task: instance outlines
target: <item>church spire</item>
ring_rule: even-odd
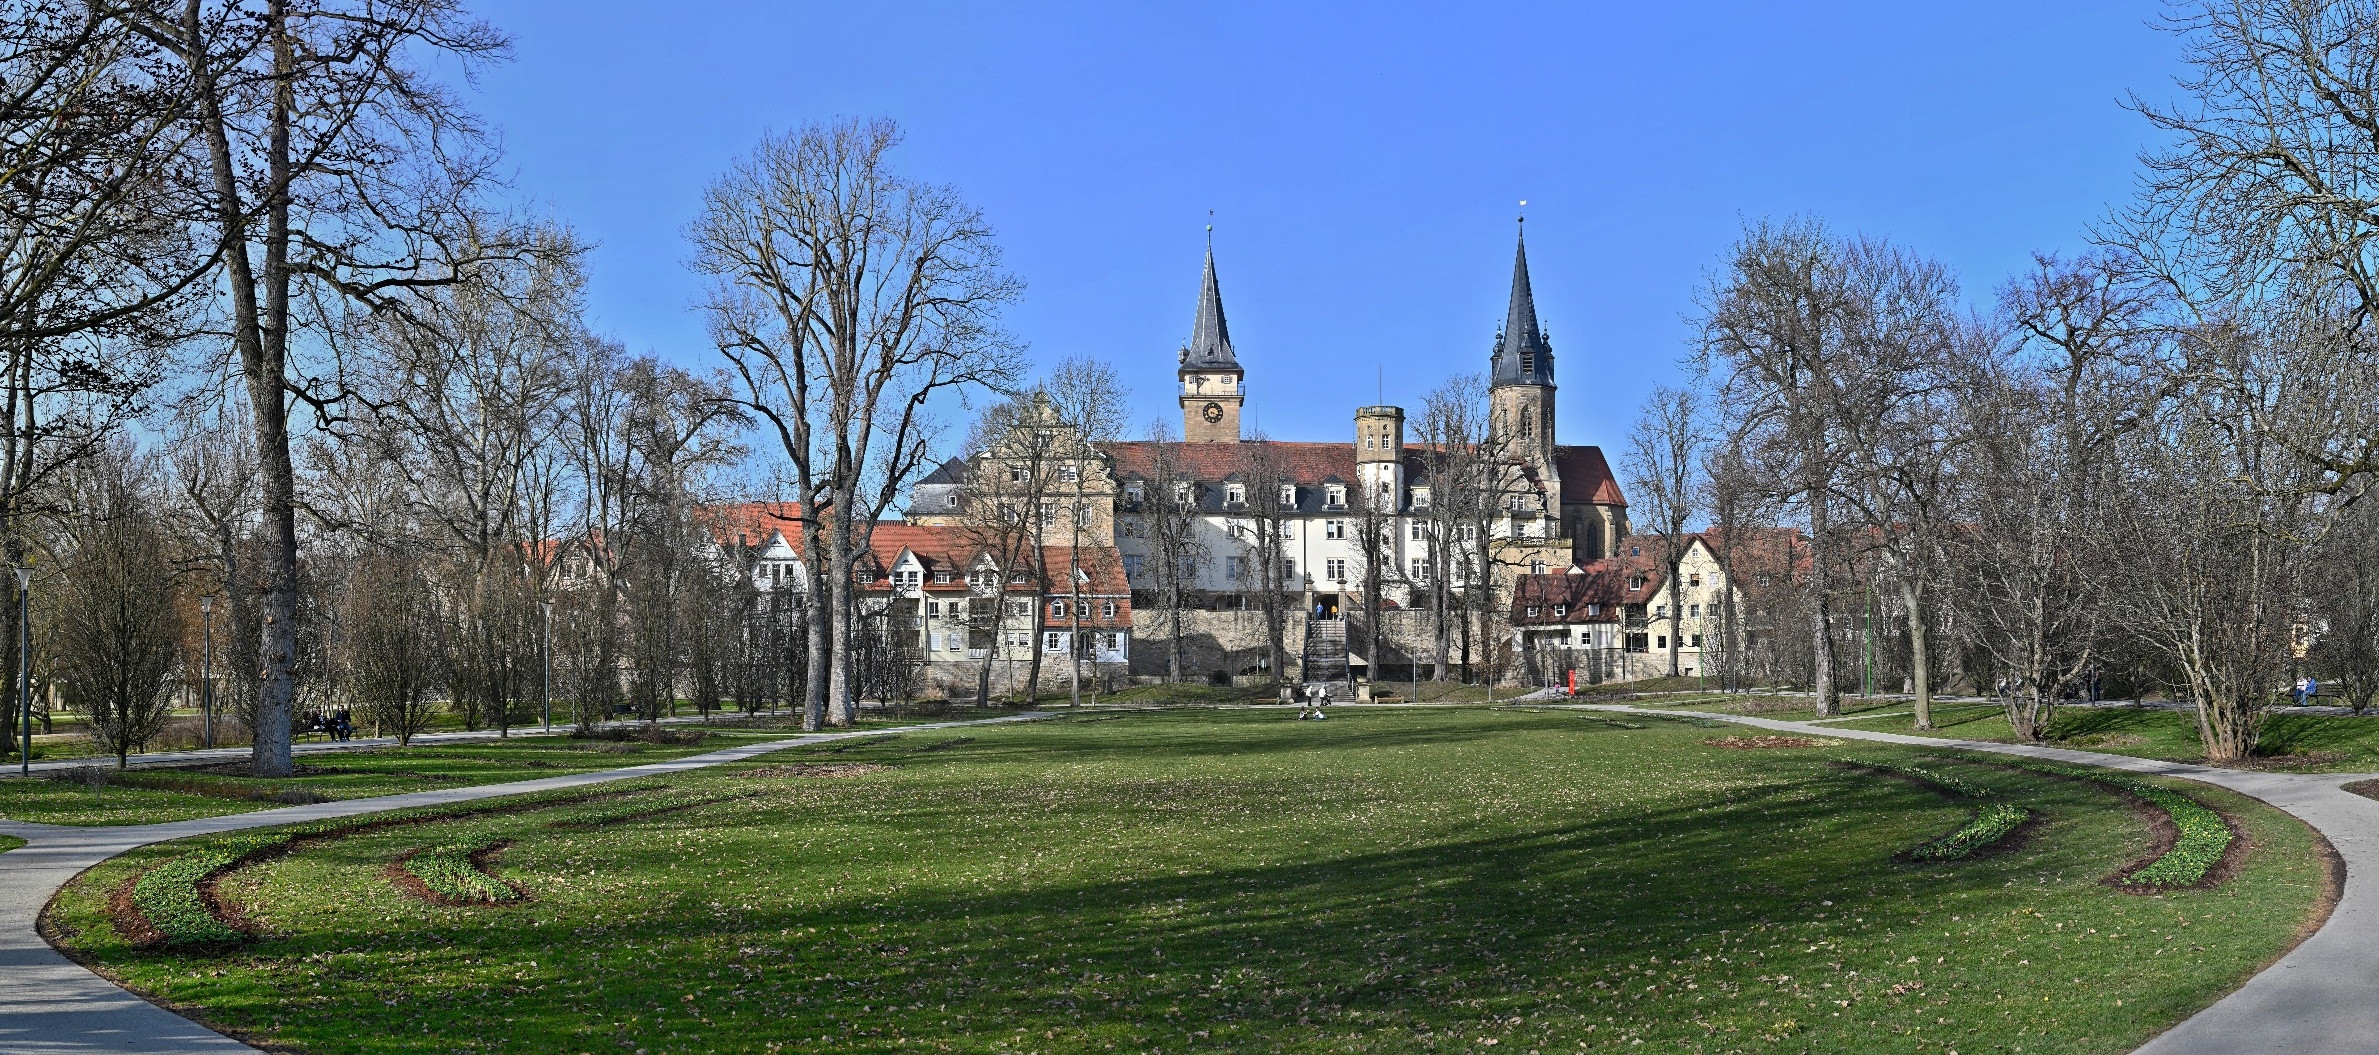
[[[1182,353],[1181,370],[1239,370],[1231,343],[1219,292],[1209,227],[1209,243],[1206,254],[1200,295],[1192,334]]]
[[[1550,386],[1554,384],[1552,350],[1542,331],[1535,308],[1526,257],[1524,232],[1518,242],[1506,321],[1491,360],[1491,382],[1492,386],[1523,385]]]

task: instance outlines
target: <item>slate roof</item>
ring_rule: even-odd
[[[1523,236],[1518,243],[1506,320],[1491,357],[1490,380],[1492,386],[1529,385],[1554,385],[1553,357],[1549,342],[1542,330],[1534,305]]]
[[[1210,244],[1206,254],[1201,290],[1191,337],[1181,352],[1181,371],[1208,370],[1240,370],[1229,336],[1221,300],[1212,249]]]
[[[1345,483],[1356,479],[1357,452],[1353,443],[1264,441],[1283,478],[1300,486],[1298,513],[1324,512],[1322,484]],[[1201,506],[1208,511],[1222,511],[1222,493],[1217,485],[1245,474],[1257,444],[1244,443],[1183,443],[1175,445],[1181,474],[1208,486],[1212,494],[1201,497]],[[1599,446],[1564,446],[1556,448],[1556,466],[1566,501],[1625,506],[1626,501]],[[1114,460],[1114,475],[1119,481],[1147,478],[1152,471],[1157,444],[1149,441],[1124,441],[1101,445]],[[1427,460],[1433,449],[1425,445],[1407,444],[1401,457],[1408,486],[1421,484],[1428,470]]]

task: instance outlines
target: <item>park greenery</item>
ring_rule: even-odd
[[[65,948],[134,988],[249,1039],[316,1052],[842,1049],[1352,1051],[1515,1050],[1933,1050],[2124,1051],[2222,994],[2298,939],[2330,882],[2309,830],[2255,801],[2197,785],[2138,784],[2228,817],[2246,837],[2221,882],[2140,893],[2114,882],[2156,848],[2151,830],[2108,782],[2028,771],[1985,756],[1856,743],[1817,748],[1726,749],[1694,721],[1616,722],[1567,712],[1450,708],[1358,710],[1317,725],[1250,711],[1107,712],[1019,725],[900,733],[666,778],[666,790],[588,799],[494,800],[397,825],[358,819],[336,838],[282,836],[284,849],[223,871],[233,840],[157,844],[97,867],[64,891],[47,915]],[[113,909],[117,890],[205,866],[242,933],[210,944],[141,943]],[[1909,860],[1906,851],[1968,821],[1969,800],[1856,770],[1896,765],[2035,815],[2019,837],[1952,861]],[[501,843],[489,878],[522,896],[502,907],[420,897],[390,869],[443,846],[459,883],[473,851]]]

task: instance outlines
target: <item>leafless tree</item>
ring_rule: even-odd
[[[2318,549],[2304,578],[2312,621],[2310,657],[2324,677],[2335,684],[2350,708],[2358,715],[2369,709],[2379,697],[2379,500],[2360,492]]]
[[[1718,397],[1747,443],[1763,449],[1751,464],[1771,465],[1779,474],[1768,486],[1807,523],[1813,547],[1811,624],[1819,715],[1839,714],[1840,677],[1834,621],[1838,575],[1850,565],[1841,496],[1855,484],[1853,457],[1865,441],[1864,426],[1885,417],[1909,390],[1907,377],[1921,366],[1925,331],[1935,326],[1941,305],[1954,295],[1954,283],[1940,266],[1875,240],[1838,238],[1814,220],[1751,223],[1700,299],[1700,365],[1716,381]]]
[[[1141,578],[1153,584],[1153,591],[1164,617],[1167,646],[1167,681],[1177,684],[1182,680],[1182,644],[1185,610],[1195,568],[1207,559],[1204,542],[1199,536],[1200,484],[1185,462],[1182,444],[1166,420],[1160,419],[1149,426],[1146,444],[1150,452],[1144,477],[1138,481],[1139,495],[1134,499],[1128,485],[1124,501],[1127,529],[1143,532],[1146,558]],[[1274,663],[1283,661],[1276,646]]]
[[[1709,439],[1698,392],[1657,386],[1649,396],[1629,434],[1625,463],[1630,517],[1640,531],[1647,529],[1654,539],[1681,630],[1684,610],[1681,565],[1693,541],[1691,529],[1702,515],[1698,474],[1708,453]],[[1667,676],[1678,677],[1682,632],[1668,635]]]
[[[1313,569],[1290,571],[1291,533],[1295,531],[1300,507],[1296,493],[1297,485],[1277,446],[1259,433],[1240,445],[1237,477],[1244,496],[1237,508],[1230,507],[1226,485],[1224,508],[1229,522],[1238,525],[1237,556],[1241,563],[1241,597],[1254,600],[1266,624],[1267,671],[1275,687],[1286,679],[1288,612]],[[1198,558],[1193,552],[1188,561],[1195,564]]]
[[[373,546],[350,566],[339,644],[352,678],[352,692],[360,713],[383,735],[394,735],[401,746],[431,727],[439,706],[450,657],[447,627],[434,584],[421,554],[402,547]]]
[[[1423,528],[1428,592],[1435,652],[1433,678],[1444,682],[1450,675],[1457,637],[1465,676],[1469,675],[1472,630],[1478,605],[1474,585],[1486,564],[1487,541],[1480,525],[1491,523],[1497,514],[1495,498],[1501,487],[1502,470],[1490,424],[1486,382],[1478,375],[1463,375],[1449,380],[1426,397],[1417,432],[1426,462],[1420,483],[1427,503],[1414,511]]]
[[[151,514],[151,469],[120,440],[77,475],[78,507],[67,519],[59,579],[58,671],[69,707],[85,717],[99,746],[123,767],[129,754],[144,749],[169,719],[180,656],[180,612],[169,584],[160,583],[159,570],[170,564],[169,538]]]
[[[468,256],[500,251],[472,234],[471,219],[493,163],[476,122],[428,70],[443,65],[473,67],[505,52],[506,39],[447,0],[368,0],[254,4],[194,2],[174,7],[128,6],[112,10],[117,20],[179,59],[191,92],[189,137],[203,157],[200,175],[188,183],[190,211],[203,215],[220,260],[229,342],[248,392],[257,458],[262,545],[256,571],[261,584],[253,768],[262,777],[290,774],[289,725],[298,689],[300,618],[299,507],[289,421],[292,402],[311,408],[320,422],[336,422],[348,397],[335,357],[352,314],[406,311],[419,291],[449,282]]]
[[[833,613],[822,698],[807,709],[840,726],[855,719],[853,687],[846,661],[855,602],[849,578],[873,516],[896,498],[926,461],[929,402],[945,391],[1003,383],[1014,372],[1012,351],[993,323],[998,309],[1017,294],[1019,283],[999,268],[999,254],[981,214],[951,191],[895,175],[887,157],[901,137],[889,120],[810,127],[792,135],[771,137],[712,185],[692,230],[697,270],[715,280],[707,305],[714,341],[737,379],[736,401],[760,417],[791,465],[804,509],[805,556],[818,597]]]
[[[1067,546],[1072,560],[1104,562],[1114,543],[1112,526],[1095,514],[1093,502],[1111,510],[1114,494],[1107,460],[1097,449],[1121,438],[1129,390],[1113,367],[1103,360],[1079,356],[1064,359],[1053,368],[1043,386],[1051,413],[1070,432],[1073,443],[1087,445],[1061,469],[1059,485],[1069,507],[1064,520]],[[1082,664],[1086,650],[1082,625],[1086,616],[1084,588],[1095,568],[1076,568],[1068,577],[1070,633],[1069,689],[1074,706],[1081,706]]]

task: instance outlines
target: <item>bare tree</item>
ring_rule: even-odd
[[[450,657],[445,625],[434,586],[419,554],[399,548],[373,547],[352,564],[342,619],[340,646],[353,677],[353,693],[361,713],[383,735],[394,735],[401,746],[432,726]]]
[[[1077,356],[1060,361],[1043,384],[1051,414],[1069,431],[1078,451],[1060,469],[1060,485],[1069,507],[1064,518],[1067,544],[1072,561],[1106,560],[1088,552],[1094,546],[1103,553],[1113,546],[1112,526],[1095,513],[1098,508],[1112,509],[1114,490],[1107,459],[1097,448],[1121,438],[1128,389],[1112,366],[1103,360]],[[1070,633],[1069,688],[1074,706],[1081,706],[1085,585],[1098,568],[1077,567],[1068,576]]]
[[[1502,474],[1488,415],[1487,385],[1479,375],[1463,375],[1449,380],[1426,397],[1417,432],[1426,461],[1415,502],[1415,514],[1422,526],[1435,653],[1433,679],[1443,681],[1449,679],[1458,638],[1465,678],[1469,677],[1471,636],[1475,611],[1469,588],[1485,564],[1485,540],[1479,524],[1492,521]]]
[[[229,336],[249,397],[261,506],[258,677],[252,765],[260,777],[292,773],[289,726],[298,689],[301,571],[290,410],[293,401],[312,408],[321,422],[336,421],[347,395],[335,363],[309,362],[309,347],[336,353],[350,312],[404,312],[418,291],[448,282],[460,261],[499,249],[470,235],[469,218],[492,165],[475,122],[426,70],[439,64],[475,65],[503,54],[505,38],[465,16],[451,0],[377,0],[294,5],[282,0],[256,5],[194,1],[175,10],[140,6],[115,9],[117,19],[180,60],[191,91],[189,135],[203,153],[203,175],[189,183],[189,209],[204,216],[220,260]]]
[[[2353,497],[2353,504],[2319,548],[2305,579],[2313,623],[2310,656],[2322,673],[2337,686],[2350,708],[2358,715],[2369,709],[2379,697],[2379,503],[2366,491]]]
[[[149,469],[120,442],[76,481],[80,506],[67,520],[59,586],[58,671],[69,707],[85,717],[101,749],[115,756],[120,769],[130,753],[144,749],[169,719],[180,652],[180,611],[170,588],[160,588],[158,571],[170,562],[168,538],[150,514]]]
[[[1747,444],[1763,449],[1750,464],[1773,466],[1777,474],[1768,486],[1807,523],[1813,548],[1810,626],[1818,714],[1839,714],[1840,678],[1834,620],[1838,575],[1850,565],[1841,507],[1843,493],[1855,484],[1853,456],[1867,440],[1863,427],[1886,416],[1907,391],[1906,377],[1920,366],[1924,343],[1911,337],[1929,327],[1956,287],[1940,266],[1874,240],[1837,238],[1813,220],[1751,223],[1701,298],[1699,363],[1716,380],[1718,396]]]
[[[1702,514],[1697,476],[1707,455],[1709,439],[1702,412],[1700,395],[1691,389],[1654,388],[1630,431],[1625,464],[1632,522],[1649,529],[1659,548],[1658,556],[1677,616],[1674,629],[1682,630],[1683,600],[1681,565],[1694,539],[1690,530]],[[1679,654],[1683,633],[1668,634],[1667,676],[1680,676]]]
[[[1002,383],[1013,371],[1013,356],[993,319],[1020,286],[1001,269],[988,224],[953,191],[897,176],[887,158],[901,136],[889,120],[810,127],[795,135],[772,137],[713,184],[691,232],[698,270],[716,282],[707,304],[714,341],[737,380],[736,402],[759,416],[792,466],[804,510],[805,559],[817,596],[832,612],[823,699],[808,707],[839,726],[854,720],[848,616],[856,609],[850,576],[874,513],[890,505],[925,461],[930,426],[925,407],[942,391]]]
[[[1185,610],[1196,567],[1206,560],[1204,541],[1199,537],[1200,485],[1185,461],[1183,447],[1168,421],[1159,418],[1147,430],[1148,461],[1136,498],[1127,487],[1124,503],[1127,529],[1144,532],[1146,559],[1142,578],[1152,582],[1166,620],[1167,680],[1178,685],[1182,679],[1182,644]],[[1274,660],[1280,662],[1280,650],[1275,637]]]

